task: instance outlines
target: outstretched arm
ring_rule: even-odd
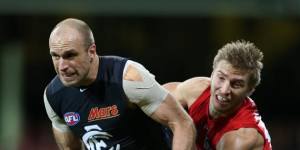
[[[149,116],[153,119],[160,123],[169,127],[173,132],[173,146],[172,146],[174,150],[190,150],[195,149],[195,134],[196,134],[192,119],[189,116],[171,94],[159,84],[155,81],[154,76],[149,73],[144,67],[139,64],[134,64],[134,63],[127,66],[124,73],[123,87],[126,94],[130,101],[136,104]]]
[[[163,84],[163,87],[168,90],[171,94],[181,105],[182,106],[185,108],[188,108],[187,101],[184,97],[183,99],[183,95],[179,88],[176,87],[180,87],[181,84],[182,86],[182,82],[170,82],[168,83]]]
[[[152,115],[150,116],[154,119],[161,123],[166,125],[172,130],[173,134],[173,142],[172,144],[173,150],[190,150],[195,149],[195,139],[196,133],[194,125],[192,120],[180,105],[171,95],[167,95],[167,96]]]

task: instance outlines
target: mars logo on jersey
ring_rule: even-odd
[[[68,124],[66,125],[72,126],[76,125],[80,120],[80,115],[78,113],[74,112],[68,112],[64,114],[64,118],[66,123]]]
[[[95,107],[91,109],[89,114],[88,119],[89,123],[91,121],[107,119],[113,118],[119,116],[119,111],[117,105],[111,105],[113,106],[101,107],[103,108],[99,107]]]

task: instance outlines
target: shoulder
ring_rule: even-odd
[[[64,88],[64,86],[57,75],[52,79],[52,81],[47,85],[46,90],[46,92],[44,92],[48,95],[52,95],[56,93],[62,89]]]
[[[188,90],[190,91],[192,89],[197,89],[197,91],[202,93],[210,84],[210,78],[206,77],[194,77],[189,79],[188,79],[183,82],[182,83],[178,85],[178,89],[179,88],[183,90]]]
[[[210,78],[206,77],[195,77],[187,80],[178,85],[178,90],[182,92],[181,93],[184,99],[186,99],[187,103],[187,106],[190,107],[195,101],[210,85]]]
[[[125,63],[128,59],[124,57],[117,56],[113,55],[107,55],[103,56],[99,56],[101,60],[101,61],[116,62],[121,61],[125,61]]]
[[[220,140],[217,145],[217,149],[231,149],[235,150],[242,149],[252,149],[263,148],[264,142],[262,135],[254,128],[242,128],[232,131],[230,131],[224,134]]]
[[[149,72],[144,66],[139,63],[134,61],[128,60],[124,68],[123,77],[124,80],[133,81],[141,81],[143,80],[143,76],[147,76],[154,77],[154,75]]]
[[[168,94],[167,90],[166,90],[155,80],[155,76],[150,73],[145,67],[140,64],[136,62],[130,61],[129,60],[126,64],[123,75],[123,87],[125,94],[129,100],[129,101],[138,105],[146,114],[150,116],[160,105],[166,98]]]
[[[103,56],[99,56],[99,64],[98,68],[100,73],[97,74],[106,78],[108,78],[112,76],[113,75],[119,75],[120,72],[121,74],[123,70],[125,65],[128,60],[128,59],[123,57],[110,55],[107,55]],[[109,73],[104,73],[104,72],[108,72]],[[108,74],[110,75],[107,75]]]
[[[188,107],[192,105],[196,99],[200,96],[207,87],[209,87],[210,83],[210,78],[206,77],[195,77],[188,79],[183,82],[170,82],[163,85],[166,89],[167,89],[174,95],[177,100],[181,102],[183,105]]]

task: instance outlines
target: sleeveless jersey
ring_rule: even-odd
[[[272,149],[271,147],[270,138],[269,134],[259,114],[254,101],[249,98],[246,98],[243,103],[237,111],[237,112],[228,117],[221,117],[217,119],[211,119],[209,116],[209,100],[211,95],[210,92],[210,87],[208,87],[197,99],[191,106],[188,111],[194,122],[197,129],[197,142],[196,140],[198,150],[215,150],[218,143],[220,139],[226,132],[239,129],[240,128],[255,128],[263,136],[264,140],[264,150],[268,150]]]
[[[85,86],[83,91],[76,87],[65,87],[57,76],[47,85],[46,95],[50,105],[57,115],[64,120],[74,134],[82,140],[86,147],[86,149],[97,150],[146,150],[155,149],[162,150],[166,149],[166,145],[162,142],[162,138],[161,126],[146,115],[134,104],[130,103],[125,94],[122,86],[123,76],[123,72],[127,59],[115,56],[101,56],[98,74],[96,80],[90,86],[86,87]]]

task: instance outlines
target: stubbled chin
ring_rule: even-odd
[[[77,82],[74,78],[68,78],[60,77],[60,79],[64,85],[65,86],[69,87],[70,86],[74,86],[78,83]]]
[[[72,82],[61,82],[65,85],[63,86],[70,87],[77,87],[78,85],[76,81],[76,83]]]

